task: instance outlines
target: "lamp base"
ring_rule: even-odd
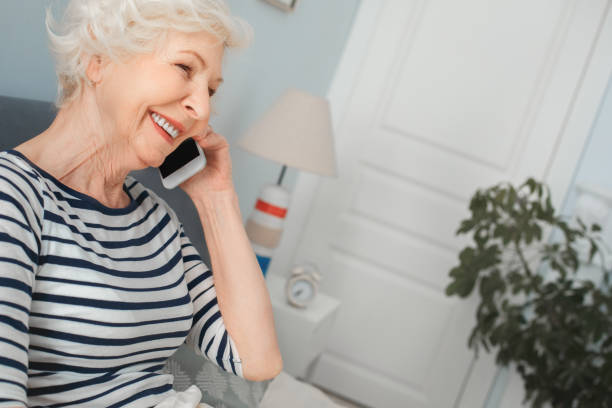
[[[273,249],[277,247],[281,236],[284,222],[287,212],[290,199],[290,194],[288,190],[279,185],[273,184],[269,184],[264,186],[261,190],[253,211],[247,220],[245,229],[264,275],[265,276],[273,253]]]
[[[273,250],[268,248],[263,247],[252,243],[252,247],[255,254],[261,270],[264,276],[265,277],[272,258]]]

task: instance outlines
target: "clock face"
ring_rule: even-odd
[[[287,281],[286,290],[288,301],[291,305],[302,308],[306,307],[310,303],[312,302],[316,294],[316,284],[312,281],[310,277],[304,276],[294,276]]]
[[[307,280],[296,280],[293,284],[290,290],[293,298],[301,303],[306,302],[311,299],[314,295],[314,289],[311,282]]]

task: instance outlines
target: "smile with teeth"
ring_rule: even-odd
[[[157,114],[153,112],[151,116],[155,123],[157,124],[169,134],[173,139],[177,137],[179,135],[179,131],[164,119],[164,118]]]

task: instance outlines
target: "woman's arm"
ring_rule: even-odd
[[[269,294],[262,273],[243,226],[236,193],[232,190],[216,191],[191,196],[199,215],[202,224],[211,261],[211,265],[218,304],[227,330],[235,343],[241,359],[244,378],[253,381],[261,381],[275,377],[282,370],[282,360],[278,346]]]
[[[0,407],[27,406],[27,394],[26,390],[28,377],[29,316],[42,232],[42,197],[34,186],[38,183],[31,175],[12,162],[2,158],[0,162]]]

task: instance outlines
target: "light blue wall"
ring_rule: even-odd
[[[210,119],[215,129],[230,141],[235,185],[239,196],[242,215],[246,219],[254,204],[260,187],[264,184],[277,181],[281,166],[232,147],[247,128],[287,87],[296,87],[321,96],[326,94],[343,49],[360,0],[300,0],[293,12],[287,13],[273,7],[261,0],[228,0],[233,13],[246,19],[254,27],[255,37],[253,45],[248,50],[230,51],[225,62],[225,82],[216,96],[215,107],[218,114]],[[52,58],[48,52],[46,34],[44,28],[44,7],[50,4],[57,10],[63,10],[68,0],[1,0],[0,8],[0,95],[5,95],[51,101],[56,97],[56,82]],[[289,168],[283,184],[290,189],[294,186],[297,171]]]
[[[608,83],[607,90],[601,103],[590,134],[582,152],[581,158],[573,176],[573,180],[560,212],[565,215],[573,215],[576,202],[576,184],[585,184],[597,186],[612,191],[612,148],[612,77]],[[489,394],[485,408],[495,408],[499,407],[509,377],[507,369],[501,369],[498,373],[494,384]]]
[[[596,120],[593,126],[592,131],[583,151],[580,163],[574,175],[572,186],[566,199],[562,210],[563,214],[572,214],[576,203],[576,184],[587,184],[603,188],[612,192],[612,80],[611,79],[608,84],[605,96],[599,109]]]
[[[52,58],[48,50],[46,33],[44,28],[45,6],[53,3],[53,9],[63,9],[65,1],[35,1],[3,0],[0,5],[0,95],[4,95],[50,101],[55,99],[56,89],[56,80]]]

